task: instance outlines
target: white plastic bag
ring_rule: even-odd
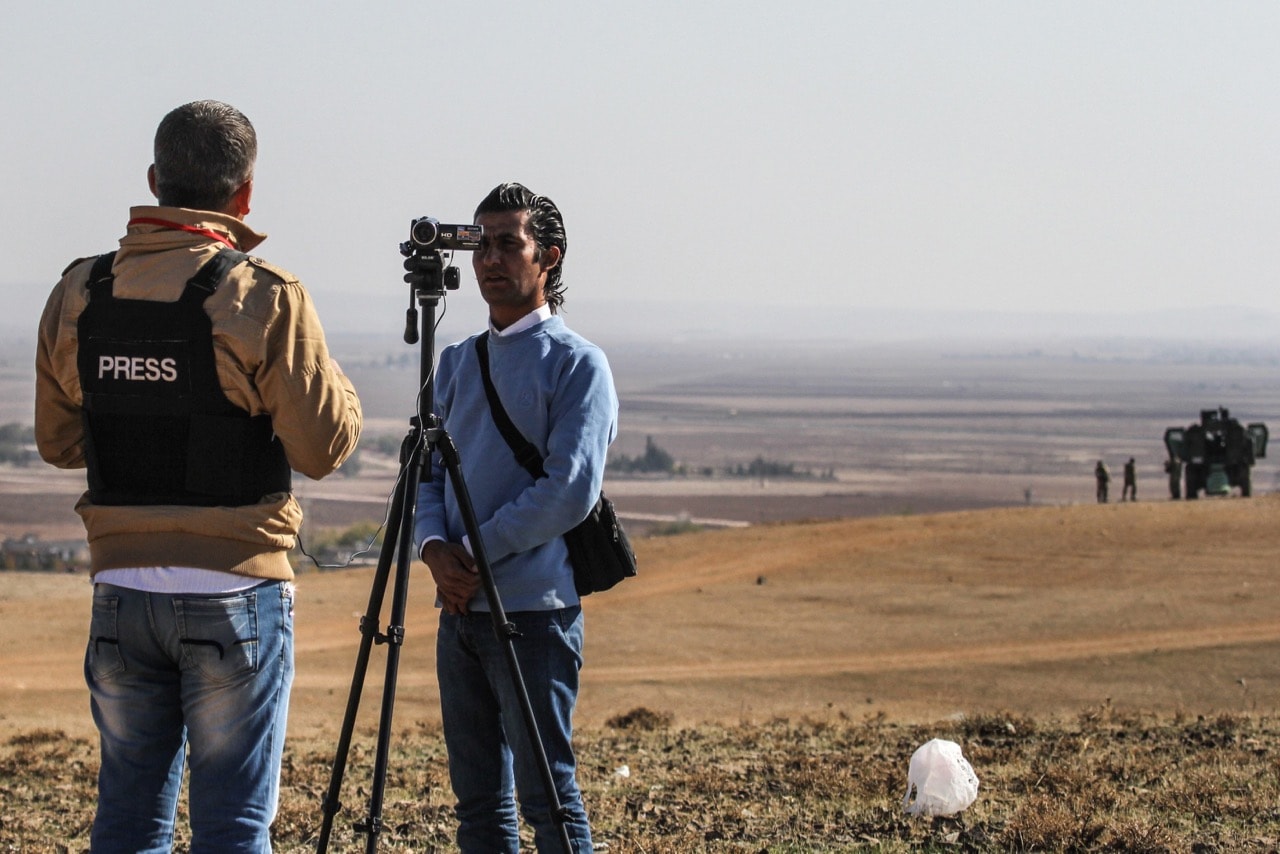
[[[963,757],[960,746],[952,741],[934,738],[920,747],[912,755],[909,766],[907,791],[903,801],[903,808],[908,814],[927,816],[946,816],[953,815],[967,808],[976,800],[979,781],[969,762]],[[912,801],[913,788],[916,796]]]

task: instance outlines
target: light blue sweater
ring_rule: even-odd
[[[618,403],[607,358],[599,348],[567,328],[560,316],[552,316],[531,328],[505,337],[488,336],[490,374],[498,395],[517,430],[543,454],[546,477],[536,480],[518,463],[491,416],[474,347],[474,337],[443,349],[437,363],[434,409],[459,452],[463,477],[505,611],[550,610],[579,603],[562,535],[586,517],[601,491],[608,447],[616,436]],[[438,454],[433,454],[431,478],[419,488],[414,535],[416,546],[433,536],[460,543],[466,533],[454,492]],[[472,610],[489,610],[482,588],[471,603]]]

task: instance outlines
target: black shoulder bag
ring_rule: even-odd
[[[587,517],[564,535],[574,573],[575,588],[579,596],[610,589],[622,580],[636,575],[636,558],[628,538],[619,521],[613,504],[602,492]],[[546,476],[541,454],[518,430],[511,421],[503,406],[490,377],[487,347],[488,332],[475,338],[475,346],[486,394],[494,422],[519,463],[537,480]]]

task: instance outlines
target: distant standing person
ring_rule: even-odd
[[[1122,501],[1136,501],[1136,466],[1134,458],[1130,457],[1124,466],[1123,477]]]
[[[1180,459],[1175,457],[1165,461],[1165,470],[1168,475],[1171,498],[1176,500],[1181,498],[1182,463]]]
[[[93,585],[92,616],[84,670],[100,741],[97,808],[89,841],[92,852],[170,851],[184,766],[189,763],[191,853],[270,852],[293,667],[293,572],[287,552],[294,547],[303,513],[291,492],[291,469],[317,479],[334,471],[355,448],[363,420],[358,395],[327,352],[322,329],[306,290],[294,275],[246,253],[266,238],[242,222],[249,209],[257,150],[256,132],[240,111],[217,101],[198,101],[172,110],[158,125],[148,183],[159,205],[134,207],[117,251],[70,264],[49,298],[40,325],[36,364],[35,435],[42,459],[60,468],[86,468],[88,489],[75,506],[86,527]]]
[[[1095,473],[1097,496],[1097,503],[1108,503],[1108,498],[1110,476],[1109,469],[1102,460],[1098,460],[1095,469]]]

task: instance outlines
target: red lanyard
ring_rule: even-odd
[[[138,217],[130,220],[127,225],[131,226],[144,224],[153,225],[200,235],[222,243],[233,250],[237,248],[234,243],[225,236],[212,230],[197,227],[158,218],[146,217]]]

